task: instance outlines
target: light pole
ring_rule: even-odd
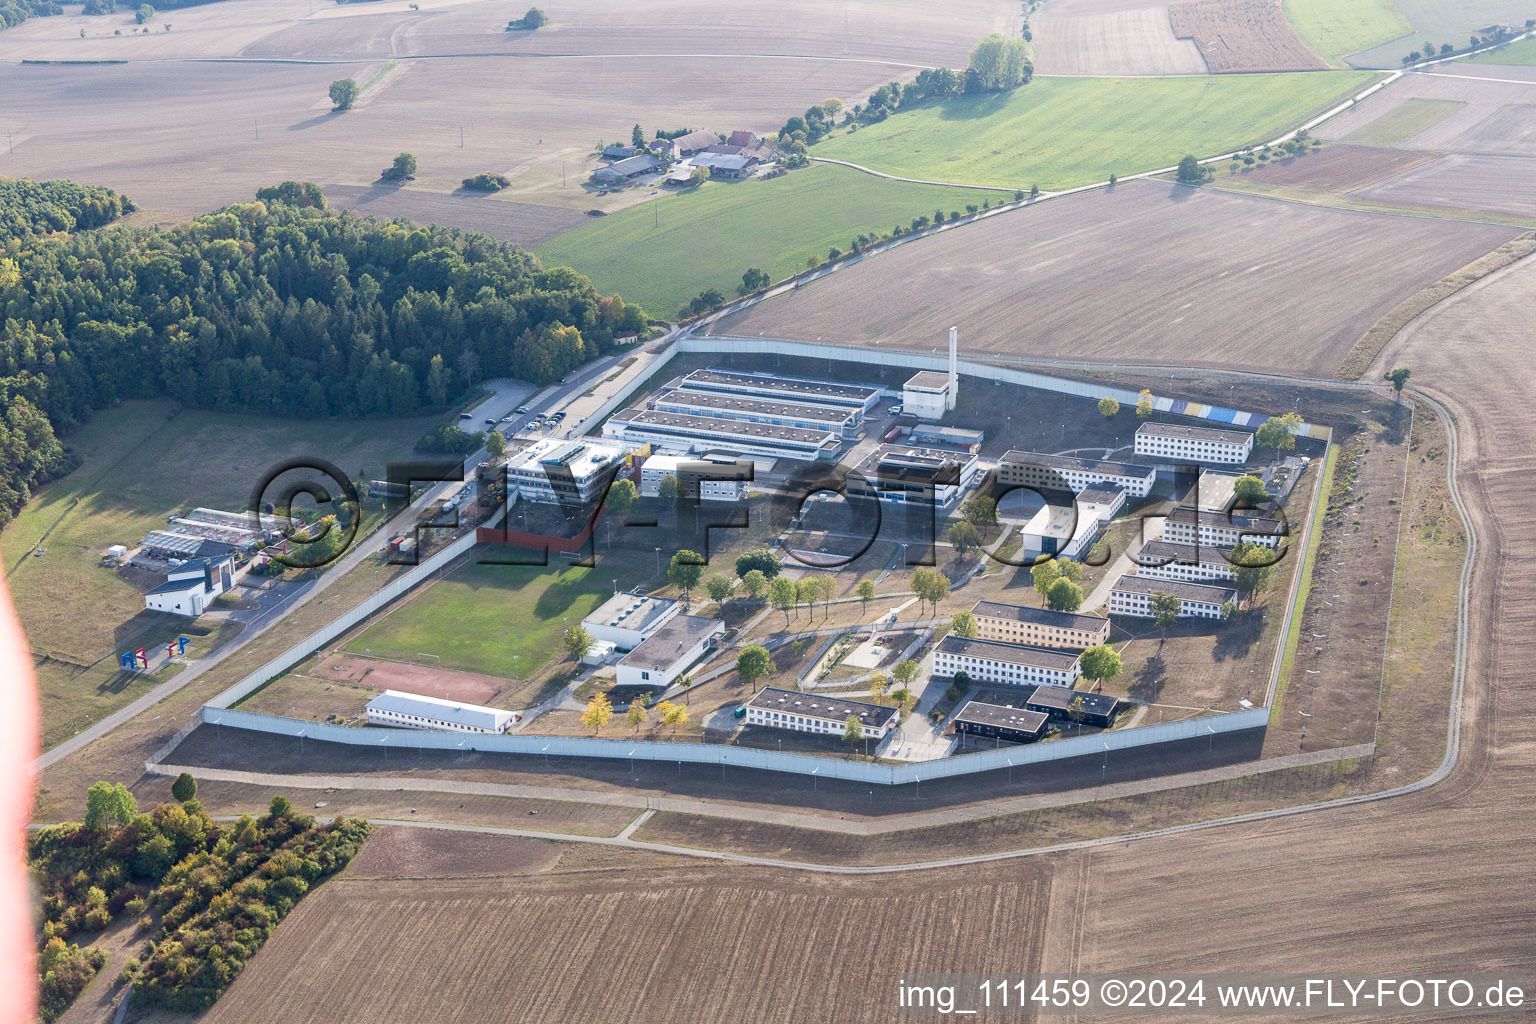
[[[549,764],[547,751],[548,751],[549,744],[543,745],[542,751],[546,767],[547,769]]]
[[[1213,755],[1214,733],[1214,729],[1209,725],[1206,726],[1208,734],[1208,755]]]
[[[656,559],[656,571],[659,576],[661,571],[660,562],[660,554],[661,548],[658,546],[654,548]]]

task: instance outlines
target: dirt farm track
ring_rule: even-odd
[[[1527,259],[1461,292],[1396,337],[1367,376],[1401,364],[1453,413],[1458,429],[1458,484],[1479,540],[1469,605],[1466,687],[1459,759],[1448,780],[1409,796],[1287,817],[965,867],[869,877],[830,876],[738,865],[687,864],[650,853],[542,845],[487,847],[485,836],[421,839],[385,833],[349,874],[307,899],[206,1020],[372,1021],[409,1013],[417,1021],[544,1020],[559,1006],[564,1018],[594,1021],[883,1022],[896,1016],[889,988],[900,974],[952,971],[1169,973],[1230,970],[1436,976],[1444,972],[1536,973],[1536,902],[1529,899],[1536,788],[1536,663],[1527,650],[1536,621],[1536,521],[1526,513],[1536,435],[1520,395],[1536,384],[1524,337],[1536,285],[1536,259]],[[461,982],[447,999],[420,1000],[424,962]],[[602,984],[572,963],[601,963]],[[299,968],[323,956],[335,969],[323,972]],[[498,857],[498,879],[475,865]]]

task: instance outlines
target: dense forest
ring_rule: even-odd
[[[133,977],[135,999],[181,1010],[202,1010],[213,1003],[311,886],[345,867],[371,831],[368,822],[341,818],[323,825],[296,811],[284,796],[273,797],[268,815],[223,823],[212,822],[196,799],[196,781],[183,772],[172,789],[177,800],[140,814],[134,797],[120,784],[98,783],[90,788],[84,822],[41,829],[28,837],[29,866],[41,900],[39,955],[43,1021],[56,1020],[103,965],[99,952],[70,941],[100,933],[118,919],[130,916],[147,945],[147,957],[130,961],[123,978]]]
[[[63,9],[60,4],[51,0],[0,0],[0,30],[18,25],[30,17],[40,17],[63,14]]]
[[[407,416],[443,407],[485,379],[509,376],[546,384],[607,349],[615,333],[643,328],[643,311],[615,296],[601,297],[584,276],[565,268],[543,269],[532,255],[479,234],[377,219],[275,199],[232,206],[170,230],[142,228],[0,238],[0,391],[7,413],[0,435],[0,526],[11,518],[37,483],[70,468],[52,430],[83,422],[96,410],[129,398],[169,395],[193,407],[298,417]]]
[[[22,238],[26,236],[100,227],[135,209],[133,203],[124,196],[109,188],[58,180],[35,182],[28,179],[0,179],[0,240]]]

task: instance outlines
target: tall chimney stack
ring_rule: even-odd
[[[946,401],[946,407],[948,411],[952,411],[956,408],[958,388],[958,327],[951,326],[949,334],[949,350],[948,391]]]

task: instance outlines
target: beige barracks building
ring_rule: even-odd
[[[1104,617],[981,600],[970,609],[978,624],[978,640],[1030,646],[1079,650],[1107,642],[1110,630],[1110,620]]]

